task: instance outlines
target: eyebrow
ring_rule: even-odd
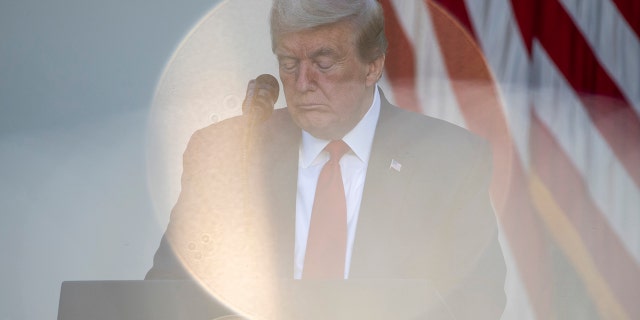
[[[316,58],[320,56],[324,56],[337,57],[338,55],[338,53],[333,48],[327,47],[323,47],[313,52],[310,56],[312,58]]]
[[[330,47],[321,47],[309,55],[309,58],[314,59],[318,57],[326,56],[336,58],[339,56],[338,52],[334,49]],[[295,57],[291,56],[287,53],[283,52],[278,52],[278,50],[276,50],[275,54],[277,58],[279,61],[283,59],[296,59]]]

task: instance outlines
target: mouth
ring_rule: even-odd
[[[302,103],[300,104],[296,104],[295,107],[300,110],[307,111],[311,111],[324,109],[326,107],[325,106],[321,104],[311,103]]]

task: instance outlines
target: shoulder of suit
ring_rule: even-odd
[[[464,128],[449,122],[419,113],[406,110],[389,104],[387,108],[385,117],[381,117],[379,125],[388,128],[383,129],[388,134],[394,135],[396,140],[410,141],[409,143],[418,148],[422,145],[429,148],[439,147],[461,155],[466,154],[479,152],[484,153],[488,148],[488,144],[486,140]]]
[[[241,139],[246,139],[247,129],[247,120],[242,116],[236,116],[210,125],[194,132],[187,147],[187,152],[190,149],[196,149],[200,150],[205,146],[209,147],[210,152],[215,152],[217,146],[225,146],[229,144],[238,144],[242,145],[247,142]],[[252,136],[260,143],[266,142],[270,144],[283,143],[292,143],[288,140],[299,138],[300,129],[295,124],[286,108],[281,108],[273,110],[273,113],[265,122],[257,124],[251,128]]]
[[[242,134],[243,129],[245,125],[241,116],[238,116],[230,118],[209,125],[195,131],[192,135],[189,142],[189,146],[201,144],[205,144],[209,145],[221,141],[233,139],[235,137]]]
[[[245,128],[247,124],[243,116],[239,115],[209,125],[194,132],[193,137],[202,138],[206,139],[220,134],[225,135],[237,133]],[[278,127],[283,125],[292,124],[293,122],[286,108],[280,108],[274,110],[272,114],[267,121],[256,125],[256,128],[261,129],[265,127]]]

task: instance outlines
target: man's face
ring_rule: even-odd
[[[384,55],[372,62],[362,62],[358,54],[354,32],[348,23],[342,22],[319,28],[281,35],[276,45],[275,51],[279,64],[279,71],[289,112],[297,125],[317,138],[332,140],[339,140],[356,125],[368,110],[372,102],[374,86],[382,71]]]

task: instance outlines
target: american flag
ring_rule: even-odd
[[[501,240],[509,269],[506,287],[508,303],[504,319],[640,319],[640,0],[381,0],[385,11],[386,31],[390,43],[382,85],[397,105],[450,121],[473,131],[491,141],[494,157],[493,200],[501,231]]]

